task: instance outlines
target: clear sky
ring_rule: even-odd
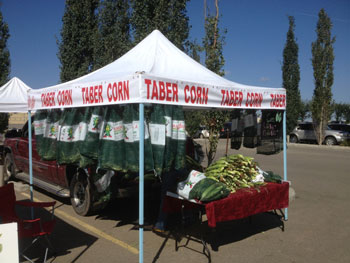
[[[299,61],[301,76],[299,87],[303,99],[311,99],[314,88],[313,70],[311,63],[311,43],[317,39],[315,32],[319,9],[324,8],[333,23],[332,35],[336,37],[335,49],[333,96],[336,102],[350,102],[350,0],[247,0],[243,1],[233,0],[220,0],[219,5],[219,10],[222,17],[219,26],[227,29],[226,39],[224,49],[226,78],[239,83],[258,86],[275,87],[282,87],[282,55],[288,29],[288,15],[294,16],[296,25],[295,34],[299,48]],[[0,8],[5,20],[9,26],[11,36],[8,43],[11,57],[11,77],[18,77],[32,88],[42,88],[59,83],[59,61],[57,57],[58,48],[55,40],[59,39],[65,0],[0,0],[1,4]],[[204,34],[204,19],[203,0],[192,0],[188,5],[188,15],[190,19],[191,30],[190,37],[200,42]],[[212,12],[214,12],[213,0],[206,0]]]

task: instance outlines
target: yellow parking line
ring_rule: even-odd
[[[55,210],[55,214],[57,214],[63,217],[64,217],[70,221],[74,222],[79,225],[88,230],[96,235],[101,237],[112,242],[113,243],[126,249],[130,252],[134,254],[139,254],[139,250],[130,245],[109,235],[98,229],[82,221],[75,217],[71,216],[68,214],[60,210],[56,209]],[[23,195],[28,198],[30,198],[30,195],[25,193],[20,193]],[[42,202],[42,201],[36,198],[33,198],[35,202]]]

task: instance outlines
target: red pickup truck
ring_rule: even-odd
[[[74,165],[60,165],[55,161],[46,161],[41,159],[37,152],[35,136],[33,131],[32,136],[32,157],[33,185],[39,188],[47,191],[61,197],[70,198],[72,206],[77,214],[84,216],[105,206],[105,203],[99,203],[99,195],[95,185],[94,185],[90,176],[91,172],[89,169],[82,169]],[[13,131],[6,136],[3,147],[4,165],[4,179],[5,183],[12,177],[29,182],[28,124],[25,124],[23,128],[17,132]],[[129,196],[137,191],[135,184],[129,183],[122,186],[116,190],[115,197],[122,197]]]
[[[106,202],[101,201],[101,196],[92,180],[92,174],[97,169],[82,169],[75,165],[60,165],[55,161],[48,161],[42,160],[37,151],[36,146],[35,134],[32,131],[32,157],[33,185],[61,197],[70,198],[72,206],[77,214],[84,216],[103,208],[106,204]],[[29,182],[28,125],[27,123],[20,131],[12,131],[5,136],[3,148],[4,164],[4,179],[5,183],[12,177]],[[113,189],[113,197],[116,198],[134,196],[138,193],[138,180],[125,181],[119,176],[113,176],[111,183],[111,189]],[[195,159],[195,152],[199,152],[194,145],[192,138],[187,137],[186,154]],[[158,180],[145,182],[145,193],[147,192],[147,188],[154,189],[154,182],[159,183]],[[153,190],[148,192],[154,192]]]

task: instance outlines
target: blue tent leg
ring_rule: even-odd
[[[139,106],[139,132],[140,130],[139,137],[139,227],[140,225],[139,232],[139,263],[143,263],[143,235],[144,213],[144,104],[140,103]]]
[[[33,201],[33,178],[32,159],[32,125],[31,116],[31,112],[29,109],[28,114],[28,140],[29,150],[28,148],[29,154],[29,172],[30,190],[30,200]],[[34,212],[32,207],[31,209],[31,215],[33,219],[34,217]]]
[[[284,172],[284,180],[287,181],[287,142],[286,125],[286,109],[283,114],[283,154]],[[288,208],[285,208],[285,220],[288,220]]]

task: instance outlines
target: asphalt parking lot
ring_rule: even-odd
[[[253,216],[251,224],[247,219],[228,222],[219,224],[214,233],[204,225],[202,229],[195,227],[191,233],[193,239],[198,238],[201,232],[207,233],[206,237],[212,257],[212,262],[324,262],[350,262],[350,252],[348,248],[350,241],[350,212],[349,208],[350,198],[350,148],[297,144],[289,144],[287,153],[288,161],[288,177],[296,194],[288,210],[288,220],[285,224],[285,232],[281,231],[281,224],[277,217],[270,214],[261,214]],[[139,236],[137,227],[138,207],[137,198],[115,201],[97,215],[86,217],[77,216],[66,200],[58,199],[42,191],[36,190],[34,194],[35,200],[42,201],[57,200],[55,212],[57,223],[56,228],[51,237],[52,242],[57,251],[56,256],[50,255],[48,262],[139,262],[138,240]],[[157,215],[158,200],[150,195],[145,206],[145,220],[149,227],[144,230],[144,262],[178,262],[184,260],[192,262],[208,262],[207,257],[202,254],[202,245],[196,240],[190,240],[186,247],[181,247],[175,252],[175,238],[179,238],[181,246],[186,244],[186,239],[182,238],[177,224],[180,220],[175,216],[170,220],[174,234],[164,238],[156,235],[149,230]],[[283,175],[283,153],[275,155],[257,155],[255,149],[243,149],[237,150],[229,150],[229,154],[236,153],[254,157],[262,168]],[[16,181],[17,199],[29,199],[29,187]],[[39,246],[31,251],[31,256],[41,263],[43,251]],[[220,140],[217,157],[224,155],[226,148],[226,140]],[[204,140],[197,141],[204,145]]]

